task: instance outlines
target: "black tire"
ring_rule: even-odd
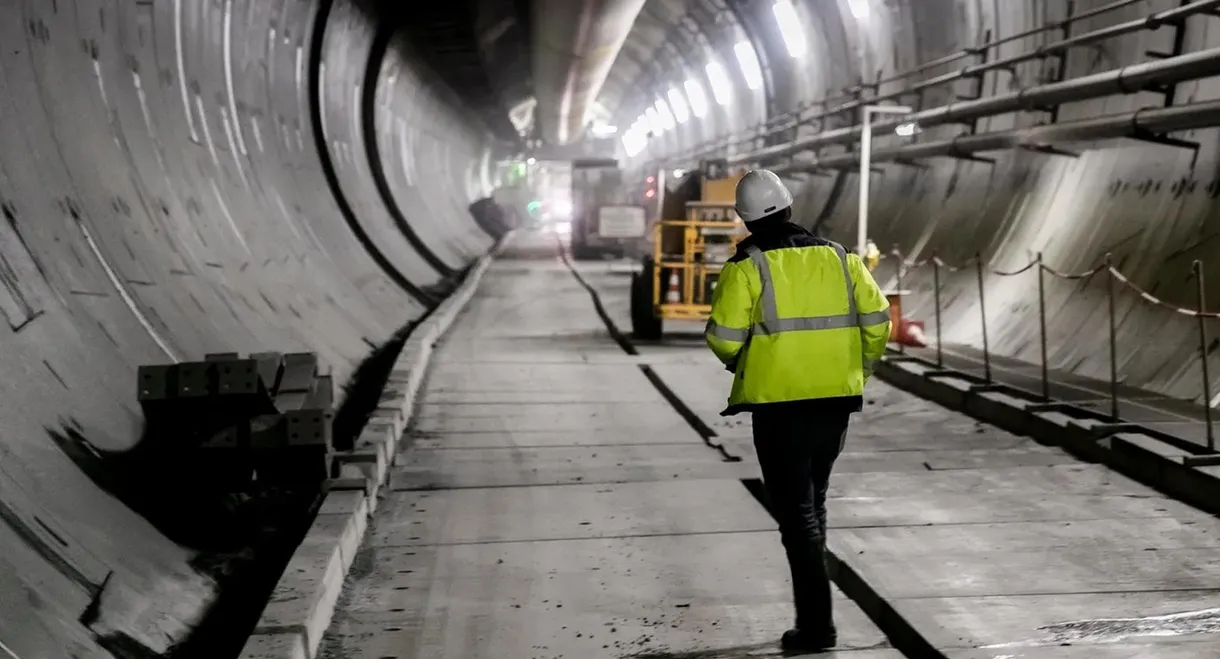
[[[591,249],[583,242],[572,241],[570,248],[570,252],[573,259],[579,261],[584,261],[591,260],[593,257]]]
[[[655,312],[653,305],[653,276],[654,266],[651,259],[647,259],[641,272],[634,275],[632,279],[630,304],[631,308],[632,333],[634,338],[651,341],[660,340],[663,334],[662,320]]]

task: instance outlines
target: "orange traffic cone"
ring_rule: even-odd
[[[903,345],[915,347],[926,347],[928,344],[923,329],[923,323],[920,321],[910,321],[903,318],[900,323],[901,327],[901,334],[899,342]]]
[[[668,290],[666,298],[667,303],[681,303],[680,284],[679,277],[677,271],[673,270],[668,282]]]

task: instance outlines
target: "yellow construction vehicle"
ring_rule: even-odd
[[[633,336],[652,341],[662,337],[664,320],[704,321],[710,316],[712,294],[722,267],[735,252],[737,243],[748,234],[734,208],[736,184],[744,172],[714,179],[698,171],[684,175],[671,186],[664,186],[664,195],[659,204],[661,218],[652,225],[651,253],[644,256],[642,269],[633,278],[631,292],[631,313]]]

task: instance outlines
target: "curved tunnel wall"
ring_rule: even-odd
[[[937,253],[948,262],[963,262],[979,251],[993,269],[1016,270],[1042,251],[1048,265],[1064,271],[1086,271],[1112,251],[1116,266],[1138,285],[1181,307],[1195,306],[1191,260],[1203,259],[1209,279],[1220,282],[1220,252],[1216,244],[1215,198],[1220,195],[1217,132],[1209,129],[1174,135],[1200,143],[1197,157],[1191,150],[1134,141],[1083,152],[1078,158],[1020,151],[985,154],[994,164],[942,158],[924,161],[921,168],[885,163],[874,174],[869,234],[886,250],[895,245],[915,260]],[[801,66],[772,66],[776,84],[803,89],[806,104],[834,94],[857,81],[888,77],[959,49],[1042,26],[1062,17],[1066,3],[996,2],[990,0],[814,1],[796,2],[805,19],[811,52]],[[1192,319],[1146,304],[1136,294],[1121,292],[1117,309],[1120,376],[1126,383],[1189,399],[1201,397],[1197,325]],[[1048,331],[1053,367],[1108,379],[1108,313],[1103,280],[1068,282],[1047,278]],[[991,350],[1033,361],[1039,360],[1036,275],[1030,272],[1015,278],[986,277],[988,330]],[[789,181],[797,195],[797,216],[807,224],[821,219],[832,237],[852,245],[855,240],[858,174],[847,172],[824,177],[796,177]],[[1147,61],[1146,51],[1171,51],[1174,27],[1164,26],[1069,51],[1065,76],[1070,78]],[[982,346],[974,271],[944,275],[944,340]],[[1045,82],[1058,65],[1053,57],[986,74],[980,83],[983,96],[1010,92]],[[1063,121],[1163,105],[1163,95],[1146,92],[1063,105],[1058,116]],[[1178,7],[1177,0],[1147,0],[1072,25],[1074,35]],[[1187,18],[1183,44],[1184,53],[1219,46],[1216,16]],[[926,268],[907,274],[907,287],[917,292],[906,304],[911,316],[932,322],[931,272]],[[935,107],[980,92],[979,82],[963,81],[926,92],[923,107]],[[979,120],[977,133],[1031,125],[1050,118],[1043,112],[1027,112]],[[1216,79],[1180,84],[1176,90],[1177,103],[1213,100],[1220,94]],[[1030,50],[1063,38],[1053,31],[1011,42],[992,50],[992,59]],[[666,149],[652,147],[634,160],[638,163],[694,145],[664,142]],[[945,139],[963,131],[961,126],[929,127],[920,140]],[[857,119],[846,115],[805,130],[804,135],[849,124]],[[978,60],[970,58],[927,71],[929,79]],[[875,149],[901,145],[902,137],[875,135]],[[1111,3],[1097,0],[1075,3],[1077,14]],[[1217,284],[1212,284],[1209,308],[1220,307]],[[868,17],[855,18],[852,5],[867,5]],[[900,89],[903,82],[881,85],[881,93]],[[882,267],[877,278],[886,280],[893,272]]]
[[[425,304],[393,281],[351,230],[326,178],[312,127],[309,54],[321,0],[13,0],[0,6],[0,340],[0,591],[0,640],[19,657],[104,657],[81,619],[102,587],[128,595],[106,598],[93,612],[96,630],[121,630],[152,650],[163,650],[181,637],[213,596],[213,584],[188,565],[193,553],[176,545],[92,481],[56,446],[66,435],[101,452],[132,449],[143,431],[134,382],[138,364],[202,358],[208,352],[314,350],[341,387],[370,348],[425,311]],[[394,197],[420,240],[452,269],[461,268],[492,245],[467,213],[471,191],[491,192],[468,181],[485,164],[485,132],[431,91],[404,51],[390,47],[383,69],[397,73],[397,85],[379,97],[381,155]],[[372,23],[347,0],[336,0],[323,36],[322,110],[330,159],[359,226],[391,264],[421,288],[442,279],[395,226],[370,178],[359,102]]]

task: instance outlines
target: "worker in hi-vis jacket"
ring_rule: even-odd
[[[858,256],[791,223],[793,197],[778,176],[768,170],[749,171],[736,186],[736,209],[751,235],[739,243],[736,253],[724,266],[713,294],[712,312],[705,331],[708,346],[735,376],[724,416],[747,412],[753,413],[753,436],[767,493],[791,567],[797,625],[783,635],[782,644],[788,650],[813,651],[831,648],[837,643],[830,586],[824,561],[826,537],[826,497],[831,470],[844,445],[850,414],[862,410],[862,393],[876,363],[883,355],[890,331],[888,301]]]

